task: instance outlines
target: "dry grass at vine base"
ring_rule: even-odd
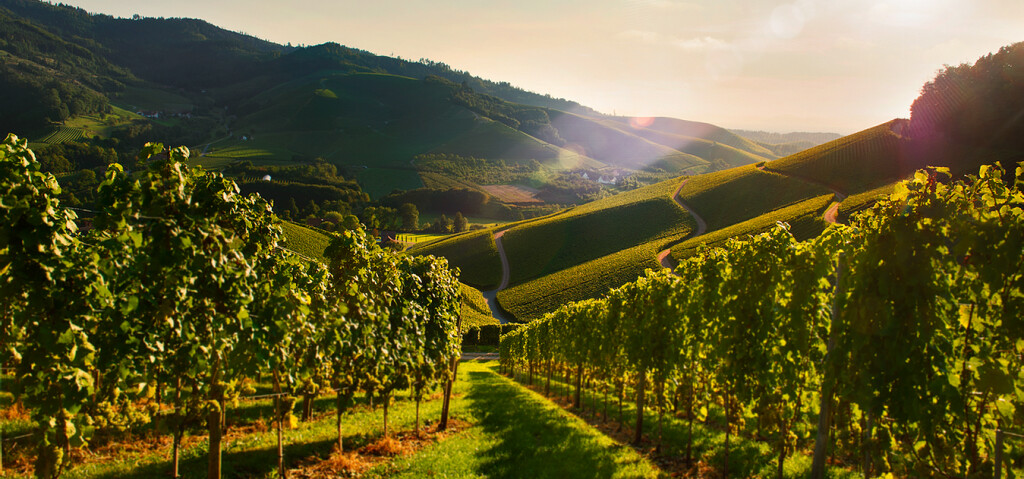
[[[288,472],[289,478],[298,479],[321,479],[341,477],[358,477],[373,467],[390,461],[397,457],[408,456],[428,446],[441,441],[471,426],[469,423],[456,419],[449,419],[448,429],[438,432],[435,424],[422,428],[419,438],[414,431],[402,431],[393,436],[381,438],[355,451],[337,452],[336,447],[328,459],[311,458]]]
[[[20,402],[16,402],[5,408],[0,411],[0,419],[7,421],[13,421],[17,420],[22,421],[26,421],[30,419],[30,413]]]

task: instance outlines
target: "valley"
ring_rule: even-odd
[[[1024,200],[1024,43],[1011,44],[970,64],[944,67],[922,88],[909,114],[848,134],[743,130],[665,116],[622,116],[478,76],[432,60],[411,61],[333,43],[282,45],[191,18],[122,18],[35,0],[0,0],[0,127],[7,136],[0,148],[0,476],[5,477],[605,477],[1014,477],[1024,474],[1021,309]]]

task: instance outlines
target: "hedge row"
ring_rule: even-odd
[[[498,346],[500,342],[500,336],[515,330],[522,325],[519,323],[507,323],[509,324],[495,325],[473,326],[463,332],[463,345],[475,345]]]

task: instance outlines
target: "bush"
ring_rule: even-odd
[[[503,335],[511,332],[516,330],[524,324],[518,323],[509,323],[501,325],[501,334]]]
[[[480,344],[479,337],[479,327],[474,326],[467,329],[463,334],[463,340],[462,342],[463,346],[471,345],[476,345]]]
[[[502,332],[501,325],[484,325],[479,328],[479,344],[482,345],[495,346],[499,345],[500,340],[500,336]]]

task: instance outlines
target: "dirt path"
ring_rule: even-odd
[[[211,145],[228,139],[232,136],[230,130],[228,130],[227,135],[221,138],[212,141],[206,144],[203,149],[199,156],[205,156]]]
[[[495,352],[494,353],[472,352],[466,352],[461,355],[461,360],[499,360],[499,353]]]
[[[683,240],[702,235],[707,231],[707,223],[697,213],[697,212],[682,202],[678,195],[688,180],[684,180],[673,194],[672,198],[676,203],[690,214],[694,219],[697,224],[697,231]],[[667,249],[658,253],[657,258],[658,262],[665,268],[670,269],[674,269],[675,263],[670,254],[672,249]]]
[[[837,223],[837,215],[839,205],[848,195],[825,184],[810,178],[776,170],[766,170],[765,165],[762,165],[757,168],[762,171],[770,172],[789,177],[827,189],[834,194],[834,200],[826,210],[823,215],[823,219],[827,222],[831,224]]]
[[[503,311],[498,305],[496,298],[497,292],[507,288],[510,281],[510,270],[508,260],[503,248],[502,242],[502,238],[507,229],[494,233],[494,238],[497,250],[501,261],[502,269],[502,279],[497,289],[488,291],[482,293],[490,308],[493,316],[502,324],[508,323],[512,318]]]

